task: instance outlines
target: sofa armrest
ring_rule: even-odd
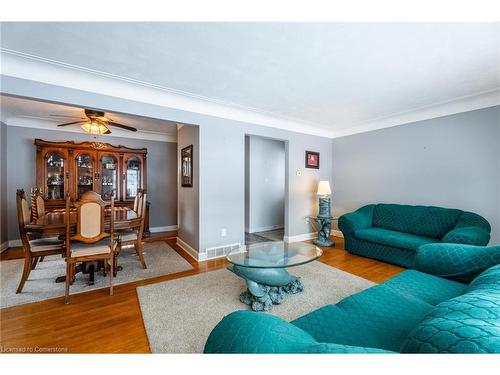
[[[338,221],[339,230],[343,232],[345,238],[349,234],[353,234],[357,230],[371,227],[373,222],[373,213],[374,205],[366,205],[353,212],[345,214],[340,217]]]
[[[250,311],[236,311],[223,318],[210,333],[204,348],[204,353],[259,353],[263,354],[270,353],[386,353],[386,351],[377,349],[325,343],[319,343],[310,335],[298,327],[278,317],[272,315]]]
[[[434,243],[420,246],[417,251],[413,268],[420,271],[442,277],[468,283],[476,276],[483,271],[497,264],[500,264],[500,246],[494,246],[488,247],[463,244],[449,243]]]
[[[446,234],[441,240],[442,242],[449,243],[454,243],[476,245],[482,246],[487,245],[490,239],[490,235],[491,227],[487,220],[481,216],[470,212],[464,212],[460,217],[455,228]]]

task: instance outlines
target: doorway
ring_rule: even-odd
[[[285,208],[286,186],[286,145],[285,141],[252,135],[245,135],[245,244],[248,245],[256,243],[272,241],[283,241],[285,230]]]

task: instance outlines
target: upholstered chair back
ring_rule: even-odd
[[[134,199],[133,210],[135,212],[139,211],[138,210],[139,198],[139,190]]]
[[[36,207],[37,219],[45,214],[45,209],[44,200],[42,196],[38,195],[36,198]]]
[[[98,236],[101,231],[101,206],[97,203],[90,202],[84,203],[80,206],[79,216],[80,226],[80,235],[85,238],[89,239]]]
[[[104,222],[106,202],[102,200],[100,195],[94,192],[90,191],[83,194],[80,201],[76,202],[75,206],[77,210],[77,230],[75,235],[71,239],[86,243],[94,243],[110,235],[104,231]]]
[[[140,190],[138,193],[136,198],[138,198],[138,203],[137,207],[136,212],[139,217],[142,217],[145,206],[145,194],[144,190]]]
[[[16,194],[16,201],[18,220],[18,224],[21,240],[25,249],[29,249],[29,244],[28,239],[26,233],[25,226],[30,222],[31,216],[31,211],[25,196],[25,193],[23,189],[17,189]]]

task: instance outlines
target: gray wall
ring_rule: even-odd
[[[8,240],[7,215],[7,183],[6,176],[7,160],[6,156],[7,148],[7,142],[6,135],[7,129],[6,125],[2,122],[0,122],[0,244],[4,243]]]
[[[177,167],[176,144],[172,143],[104,136],[99,140],[116,145],[120,144],[128,147],[137,148],[148,148],[147,165],[148,199],[151,203],[150,218],[150,227],[169,226],[177,224]],[[52,141],[65,141],[70,140],[79,142],[93,140],[88,134],[9,126],[7,126],[7,173],[8,181],[7,185],[8,227],[8,240],[14,240],[19,238],[16,215],[15,193],[17,188],[23,188],[27,191],[36,184],[36,151],[32,141],[36,138]]]
[[[317,213],[318,203],[316,191],[319,180],[332,180],[332,143],[331,139],[223,119],[215,119],[205,116],[204,123],[200,127],[200,172],[202,176],[200,191],[200,248],[203,252],[207,247],[218,246],[222,244],[244,243],[245,198],[245,171],[245,135],[256,135],[285,141],[287,158],[286,169],[285,237],[292,237],[313,232],[305,217]],[[321,153],[321,166],[320,170],[304,168],[306,150],[316,151]],[[227,236],[223,238],[220,233],[222,228],[227,229]],[[299,177],[297,171],[301,172]]]
[[[245,140],[245,177],[245,231],[252,233],[271,229],[284,227],[285,193],[285,171],[286,165],[285,142],[256,136],[248,136]]]
[[[317,213],[317,198],[315,193],[319,180],[332,180],[332,139],[308,135],[195,113],[169,107],[167,102],[163,106],[135,101],[8,76],[1,75],[2,93],[73,105],[162,119],[184,123],[199,125],[200,148],[199,153],[199,213],[200,217],[199,226],[199,247],[203,252],[206,247],[235,243],[244,241],[244,142],[246,134],[259,135],[286,141],[287,163],[285,215],[285,236],[293,236],[313,232],[306,220],[306,216]],[[321,169],[304,169],[305,150],[317,151],[321,153]],[[221,237],[221,228],[227,228],[227,237]],[[296,174],[297,170],[301,170],[301,177]]]
[[[200,179],[199,168],[199,127],[186,125],[178,130],[178,160],[181,160],[181,152],[182,148],[193,145],[193,187],[182,187],[180,182],[181,170],[182,166],[179,164],[178,203],[178,237],[196,250],[199,248],[199,183]]]
[[[492,243],[500,244],[500,107],[493,107],[419,122],[371,132],[339,138],[333,140],[333,207],[336,215],[356,209],[364,204],[382,202],[431,205],[463,209],[481,214],[492,224]]]

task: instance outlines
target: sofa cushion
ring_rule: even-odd
[[[382,244],[416,251],[419,246],[440,241],[438,239],[426,237],[384,229],[375,227],[370,228],[357,230],[354,234],[357,238],[372,242],[374,242]]]
[[[500,265],[487,269],[473,281],[467,288],[466,293],[437,305],[411,332],[400,348],[401,352],[410,353],[500,353]]]
[[[496,293],[500,293],[500,264],[489,268],[484,271],[477,276],[468,286],[466,292],[479,291],[485,291],[486,293],[490,293],[493,291]]]
[[[400,232],[408,233],[426,237],[441,238],[455,227],[459,218],[463,211],[456,209],[451,209],[429,206],[416,206],[392,204],[377,204],[374,209],[373,220],[373,226]]]
[[[410,295],[420,299],[434,306],[442,302],[463,294],[468,285],[413,270],[407,270],[403,272],[383,283],[384,286],[400,293]]]
[[[316,341],[308,334],[302,330],[280,318],[269,314],[257,313],[250,311],[237,311],[230,314],[220,321],[212,331],[206,343],[204,352],[209,353],[292,353],[303,352],[310,345],[316,344]],[[237,335],[231,333],[237,331]],[[275,340],[270,340],[271,336]]]
[[[292,322],[295,325],[303,329],[318,341],[323,342],[377,348],[388,350],[398,350],[402,342],[414,326],[432,309],[431,305],[417,298],[399,293],[380,285],[350,296],[335,305],[329,305],[314,311]]]

